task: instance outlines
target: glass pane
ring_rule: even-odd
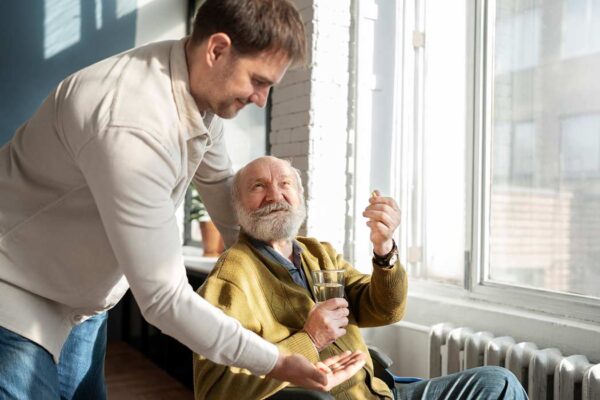
[[[466,226],[466,103],[466,73],[467,67],[466,44],[466,2],[461,1],[427,3],[426,15],[425,82],[423,117],[424,122],[423,129],[423,254],[416,248],[416,254],[409,253],[409,257],[422,258],[423,265],[417,276],[448,283],[462,285],[464,274],[464,261]]]
[[[370,188],[379,189],[382,194],[389,195],[392,189],[390,184],[392,179],[392,145],[393,141],[392,137],[394,121],[394,95],[393,91],[394,85],[395,53],[388,50],[395,48],[395,10],[397,6],[395,2],[384,0],[377,0],[378,11],[377,18],[373,26],[372,51],[377,56],[373,56],[371,75],[376,78],[371,90],[372,100],[371,132],[378,132],[371,135],[370,180]],[[358,223],[363,226],[363,220]]]
[[[262,109],[251,104],[242,109],[234,119],[223,119],[226,145],[234,168],[236,171],[252,160],[266,154],[267,144],[267,116],[266,109]]]
[[[552,1],[498,0],[496,4],[496,19],[494,23],[492,109],[491,165],[489,267],[488,279],[507,283],[592,296],[600,296],[600,163],[600,83],[596,76],[600,66],[600,0],[556,0]]]

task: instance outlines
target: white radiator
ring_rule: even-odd
[[[584,355],[563,356],[559,350],[554,348],[539,349],[535,343],[529,342],[517,343],[511,336],[496,337],[490,332],[475,332],[467,327],[455,327],[451,324],[442,323],[432,326],[429,336],[430,351],[429,370],[432,378],[479,366],[487,365],[504,366],[516,375],[526,390],[531,400],[600,400],[600,364],[592,364]]]

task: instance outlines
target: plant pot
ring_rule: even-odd
[[[222,238],[218,230],[212,221],[201,221],[199,222],[201,232],[203,248],[203,255],[209,257],[214,257],[219,255],[224,249],[224,243]]]

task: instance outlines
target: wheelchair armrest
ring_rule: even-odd
[[[373,360],[373,362],[379,364],[383,369],[387,369],[393,364],[393,360],[387,355],[379,349],[378,348],[373,346],[369,346],[368,350],[370,355]]]
[[[369,353],[373,361],[374,373],[376,377],[384,381],[387,386],[392,390],[395,386],[394,377],[392,373],[388,369],[393,363],[390,357],[377,348],[370,345],[369,349]]]
[[[326,392],[322,392],[308,389],[293,387],[287,387],[282,390],[269,397],[268,400],[333,400],[334,398],[332,395]]]
[[[404,384],[408,384],[412,383],[419,382],[423,381],[423,379],[419,377],[415,377],[395,376],[394,374],[394,382],[397,383]]]

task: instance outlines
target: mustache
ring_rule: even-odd
[[[278,211],[291,211],[292,207],[288,203],[281,201],[283,202],[278,202],[269,204],[252,212],[252,215],[256,217],[263,217],[267,216],[272,213]]]

